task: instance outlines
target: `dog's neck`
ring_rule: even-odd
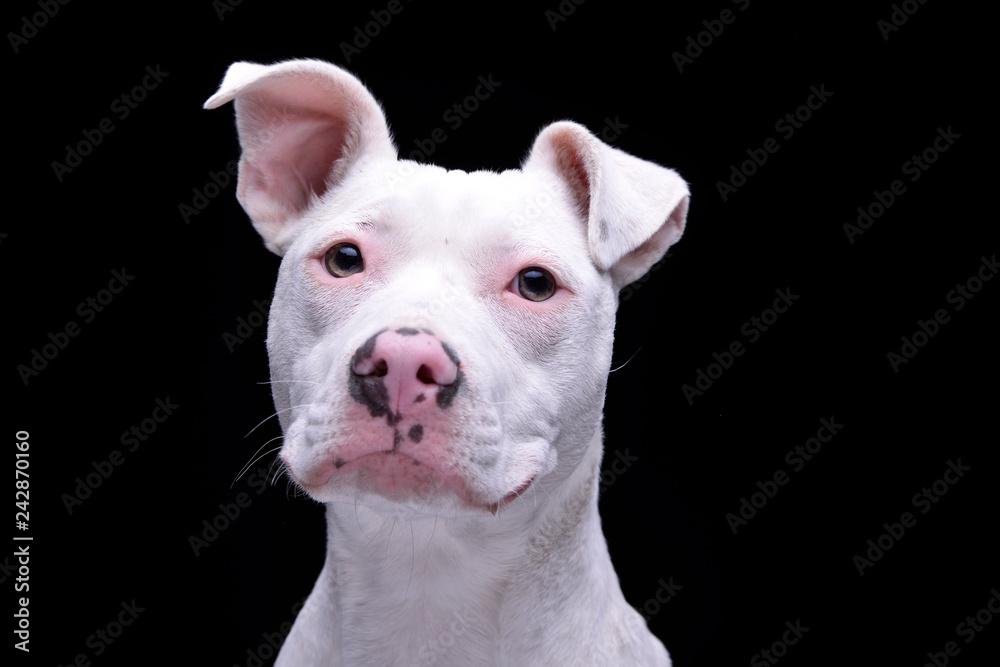
[[[554,634],[589,629],[606,637],[608,626],[621,625],[612,636],[631,636],[635,619],[612,610],[620,610],[621,594],[601,530],[596,500],[600,455],[599,432],[584,459],[567,480],[548,493],[539,488],[493,516],[460,519],[435,517],[401,520],[379,516],[361,506],[331,504],[328,508],[328,556],[315,592],[326,609],[312,608],[326,626],[313,636],[325,637],[339,633],[339,648],[329,647],[341,657],[321,655],[332,664],[426,665],[519,664],[518,656],[535,661],[546,654],[547,647],[566,646]],[[564,664],[564,653],[543,664]]]

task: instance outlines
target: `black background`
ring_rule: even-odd
[[[448,136],[426,159],[453,169],[515,168],[544,124],[569,117],[600,133],[611,121],[620,128],[614,146],[680,170],[693,192],[687,235],[649,279],[627,289],[619,311],[615,363],[608,390],[605,464],[627,449],[634,461],[620,474],[607,467],[601,505],[605,531],[627,600],[645,611],[679,666],[746,664],[781,638],[787,620],[810,628],[779,664],[923,665],[950,640],[961,648],[952,665],[991,665],[1000,651],[1000,618],[967,641],[955,626],[987,605],[997,574],[996,311],[1000,280],[988,281],[961,309],[946,297],[997,252],[995,210],[985,205],[996,175],[987,12],[942,2],[906,3],[913,14],[886,38],[878,24],[895,12],[889,1],[846,10],[835,3],[704,2],[647,6],[592,0],[579,5],[553,0],[536,5],[405,3],[384,27],[372,22],[387,3],[264,3],[247,0],[224,12],[214,4],[69,3],[47,18],[36,1],[7,4],[6,200],[14,206],[0,227],[0,264],[8,298],[5,305],[7,478],[13,477],[15,431],[30,431],[30,530],[16,531],[9,499],[10,534],[30,534],[31,656],[15,651],[16,664],[68,665],[83,653],[94,665],[168,663],[251,666],[312,586],[325,552],[322,508],[285,488],[232,480],[255,452],[280,433],[274,419],[246,435],[272,412],[262,326],[237,345],[225,341],[271,292],[279,260],[264,249],[228,186],[186,221],[181,210],[239,153],[231,109],[201,110],[231,61],[316,57],[348,67],[382,100],[401,154],[408,155],[438,127]],[[791,478],[735,535],[726,519],[779,469]],[[853,244],[843,228],[898,178],[907,188]],[[908,510],[917,520],[861,577],[853,560]],[[950,318],[911,360],[894,370],[887,357],[941,308]],[[717,185],[771,136],[781,147],[724,201]],[[746,350],[692,403],[681,390],[737,339]],[[823,417],[844,426],[800,471],[793,471],[784,454],[815,435]],[[122,446],[121,436],[167,398],[179,407],[133,452]],[[910,500],[960,459],[970,470],[922,515]],[[441,117],[489,75],[502,84],[456,129]],[[960,137],[914,182],[902,165],[932,145],[940,127]],[[81,328],[26,385],[20,369],[72,320]],[[754,343],[740,329],[771,306],[779,288],[799,297]],[[105,118],[115,126],[61,181],[53,168]],[[135,277],[88,323],[76,309],[122,270]],[[808,101],[812,85],[832,94],[790,138],[775,129],[776,122]],[[122,463],[69,513],[65,498],[117,449]],[[196,554],[190,541],[242,493],[252,501]],[[148,67],[168,73],[124,119],[113,101],[143,82]],[[109,645],[94,639],[132,601],[144,611]],[[10,541],[0,578],[12,614],[16,606]],[[679,69],[674,57],[701,34],[702,52]],[[710,42],[708,29],[726,8],[736,17]],[[662,583],[683,587],[665,605],[655,601]],[[372,35],[359,51],[344,50],[366,27]]]

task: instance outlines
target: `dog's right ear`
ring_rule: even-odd
[[[368,159],[397,159],[382,108],[361,82],[348,72],[328,63],[312,60],[292,60],[269,66],[240,62],[231,65],[218,91],[204,103],[204,108],[213,109],[235,99],[237,126],[242,153],[239,165],[237,197],[270,251],[282,256],[295,235],[298,222],[317,198],[340,183],[351,168]]]
[[[524,171],[544,170],[557,175],[567,184],[586,227],[591,254],[596,266],[610,275],[617,290],[643,276],[682,235],[685,226],[690,195],[688,186],[677,172],[636,157],[604,143],[582,126],[572,122],[562,121],[551,124],[540,132],[523,167]]]

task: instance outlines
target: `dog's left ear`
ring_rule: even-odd
[[[335,188],[351,170],[370,160],[396,160],[396,154],[384,115],[378,103],[357,78],[332,64],[313,60],[292,60],[268,66],[244,62],[233,63],[218,90],[203,106],[209,110],[235,100],[237,125],[242,153],[239,165],[237,197],[270,250],[282,256],[296,235],[304,215],[323,194]]]
[[[644,275],[682,235],[685,224],[689,198],[688,186],[677,172],[635,157],[603,143],[582,126],[572,122],[564,121],[551,124],[539,134],[523,167],[525,174],[540,168],[555,173],[567,184],[586,223],[591,255],[597,267],[610,273],[615,286],[618,290]]]

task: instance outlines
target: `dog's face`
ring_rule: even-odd
[[[386,513],[479,514],[498,511],[528,493],[556,484],[575,469],[589,447],[597,447],[603,397],[610,360],[617,289],[643,274],[682,233],[688,192],[677,174],[606,146],[576,124],[556,123],[540,134],[523,169],[501,173],[448,171],[397,159],[378,105],[351,75],[324,63],[300,61],[270,67],[235,65],[209,107],[235,98],[242,146],[239,197],[270,248],[283,256],[267,334],[273,390],[285,437],[281,455],[293,479],[316,500],[361,503]]]
[[[275,394],[285,433],[282,456],[295,480],[317,500],[348,500],[380,505],[380,498],[432,511],[482,511],[522,494],[536,478],[552,472],[563,455],[574,462],[595,432],[610,358],[615,296],[610,277],[599,273],[590,258],[583,224],[559,184],[512,171],[503,174],[450,172],[434,167],[388,161],[349,176],[332,201],[317,202],[304,229],[285,253],[270,317],[268,344]],[[367,396],[364,386],[385,384],[404,357],[430,346],[427,367],[437,358],[456,366],[447,377],[390,383],[385,401]],[[384,376],[366,372],[356,358],[374,336],[379,346],[371,351],[389,366]],[[419,333],[398,335],[400,329]]]

